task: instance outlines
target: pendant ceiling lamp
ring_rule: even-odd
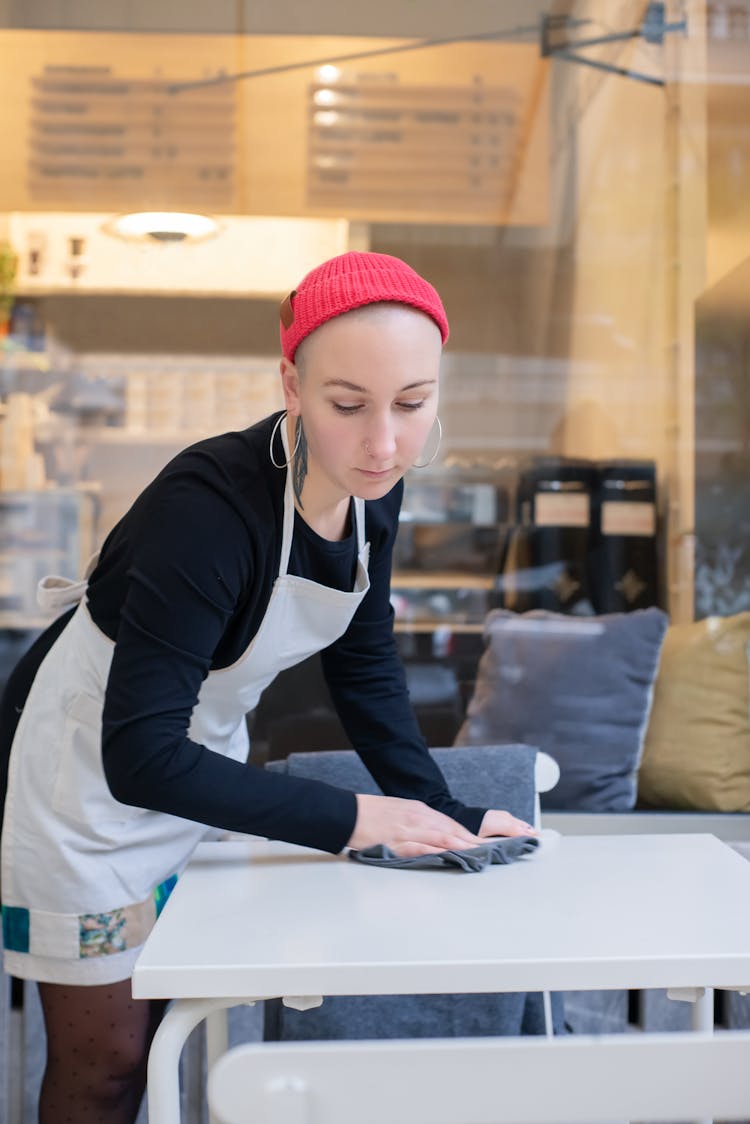
[[[209,216],[197,213],[160,211],[144,211],[119,215],[107,224],[108,231],[125,239],[141,241],[154,241],[164,243],[204,240],[216,234],[220,228],[218,222]]]

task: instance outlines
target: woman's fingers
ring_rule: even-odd
[[[398,849],[404,846],[420,846],[427,849],[416,853],[432,853],[448,849],[466,849],[479,845],[480,839],[456,821],[418,801],[359,794],[357,798],[358,812],[355,828],[348,844],[351,848],[360,849],[379,844],[384,844],[397,853],[404,854]]]
[[[479,833],[480,837],[485,838],[491,836],[512,836],[529,835],[534,836],[538,835],[537,829],[525,821],[513,816],[508,812],[503,810],[488,810],[484,816]]]

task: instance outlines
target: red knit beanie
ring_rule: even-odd
[[[450,332],[445,311],[437,290],[399,258],[383,254],[352,251],[328,260],[308,273],[294,290],[282,301],[280,309],[280,336],[283,355],[292,363],[299,344],[312,332],[328,320],[356,308],[379,302],[394,302],[409,305],[429,315],[439,327],[444,344]]]

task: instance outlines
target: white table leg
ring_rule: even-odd
[[[714,988],[705,988],[697,989],[698,994],[693,1002],[692,1019],[693,1030],[712,1034],[714,1027]]]
[[[543,1005],[545,1028],[545,1033],[546,1037],[554,1037],[554,1026],[551,1005],[551,996],[549,991],[542,992],[543,1000]]]
[[[212,1013],[253,1000],[238,998],[219,998],[215,999],[191,999],[177,1000],[168,1008],[154,1037],[148,1060],[147,1100],[150,1124],[180,1124],[179,1062],[183,1047],[191,1031],[204,1019]]]
[[[667,994],[669,998],[679,1001],[686,1001],[692,1003],[692,1027],[694,1031],[712,1034],[714,1029],[714,989],[709,987],[698,987],[694,988],[676,988],[668,989]],[[694,1124],[712,1124],[712,1120],[699,1120]]]
[[[696,997],[693,1002],[692,1015],[692,1026],[694,1031],[712,1034],[714,1029],[714,988],[707,987],[696,989]],[[712,1120],[700,1120],[695,1124],[712,1124]]]

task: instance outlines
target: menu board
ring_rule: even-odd
[[[95,209],[122,209],[131,204],[151,209],[220,208],[231,205],[234,193],[235,132],[235,86],[229,82],[192,88],[180,86],[174,77],[134,78],[114,73],[109,66],[48,66],[31,77],[28,186],[32,201],[62,208],[72,200]]]
[[[394,75],[381,77],[369,74],[312,84],[309,91],[308,166],[308,203],[323,206],[359,204],[380,210],[391,207],[396,215],[427,209],[465,217],[467,212],[496,221],[513,194],[518,171],[522,102],[515,89],[488,85],[479,79],[467,85],[404,84]]]

